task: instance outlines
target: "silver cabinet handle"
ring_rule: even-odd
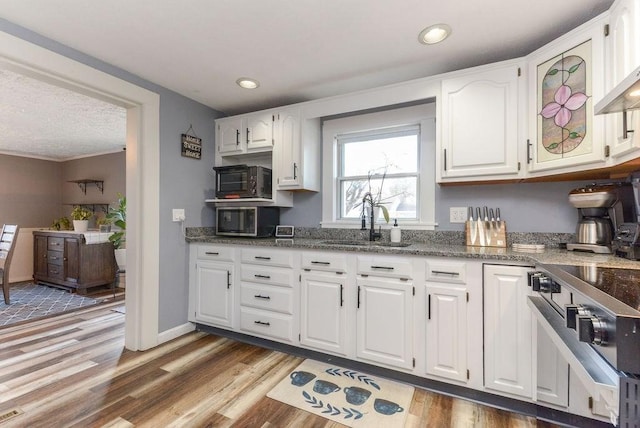
[[[271,279],[271,277],[267,275],[255,274],[254,276],[255,278],[266,279]]]
[[[204,253],[207,255],[219,255],[219,252],[210,252],[208,251]]]
[[[318,261],[311,261],[311,264],[322,265],[330,266],[328,265],[332,264],[330,262]]]
[[[461,274],[458,272],[454,272],[444,271],[432,270],[431,273],[435,275],[447,275],[454,276],[458,276]]]
[[[371,269],[375,269],[390,270],[394,270],[394,267],[380,266],[371,266]]]
[[[256,324],[266,326],[270,326],[270,323],[269,322],[255,321],[254,320],[254,324]]]
[[[255,256],[253,257],[257,260],[267,260],[267,261],[271,260],[271,257],[259,256]]]
[[[253,296],[258,299],[270,300],[270,296],[256,295]]]

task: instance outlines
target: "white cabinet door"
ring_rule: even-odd
[[[640,65],[640,12],[640,0],[620,0],[615,2],[610,10],[609,23],[609,34],[607,42],[608,59],[606,62],[607,72],[607,91],[612,89]],[[626,113],[615,113],[606,115],[607,125],[607,142],[610,147],[610,155],[617,163],[619,158],[625,156],[621,161],[626,161],[628,156],[640,150],[640,111],[632,111]],[[623,114],[626,114],[628,122],[627,129],[637,130],[624,136],[623,129]]]
[[[605,86],[605,19],[601,17],[585,24],[527,56],[529,87],[528,167],[530,172],[546,171],[544,174],[580,171],[584,170],[584,165],[591,164],[592,169],[604,165],[605,157],[605,116],[594,116],[594,103],[603,97]]]
[[[277,152],[278,161],[277,189],[296,189],[300,184],[301,177],[300,173],[301,163],[301,146],[302,144],[300,132],[300,109],[296,109],[281,111],[278,115],[278,136],[277,143],[278,147]]]
[[[216,143],[218,153],[222,156],[236,156],[246,153],[271,151],[273,146],[273,134],[275,115],[270,112],[223,118],[216,120]]]
[[[241,134],[242,126],[242,117],[231,117],[216,120],[216,144],[218,153],[223,154],[234,154],[241,153],[245,149],[244,141]]]
[[[484,349],[485,387],[494,390],[532,399],[532,316],[526,302],[526,298],[530,290],[527,283],[527,273],[530,269],[526,267],[512,266],[485,265],[484,272]]]
[[[275,117],[272,113],[262,113],[247,116],[244,125],[244,136],[246,143],[246,151],[249,152],[271,150],[273,146],[273,133]]]
[[[569,403],[569,365],[552,341],[548,334],[542,328],[538,327],[537,332],[537,401],[547,403],[557,407],[566,408]]]
[[[222,327],[233,328],[233,310],[234,302],[232,286],[233,280],[233,264],[229,263],[220,263],[204,261],[197,261],[196,265],[195,302],[195,319],[203,323]]]
[[[442,80],[442,161],[441,176],[443,180],[450,178],[463,178],[493,176],[503,176],[507,178],[518,175],[518,141],[519,85],[520,65],[511,63],[507,66],[499,64],[488,68],[483,66],[482,71],[466,74],[460,77]]]
[[[402,369],[413,369],[413,336],[412,332],[413,314],[413,289],[412,282],[395,279],[382,279],[367,277],[359,277],[357,281],[357,335],[356,354],[358,359],[366,360]]]
[[[303,117],[299,107],[289,109],[280,111],[277,116],[277,134],[274,149],[274,168],[278,171],[275,175],[277,190],[297,190],[320,191],[320,148],[321,136],[319,119],[308,120]]]
[[[465,288],[458,288],[448,285],[428,285],[426,289],[427,295],[426,356],[426,370],[427,374],[463,382],[467,382],[467,292]]]
[[[346,355],[346,337],[347,333],[346,318],[346,308],[344,304],[345,292],[345,277],[341,275],[326,273],[303,272],[301,276],[301,338],[300,343],[305,346],[333,354]]]

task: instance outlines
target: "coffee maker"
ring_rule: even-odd
[[[613,253],[618,256],[633,260],[640,260],[640,171],[633,173],[628,177],[632,188],[634,205],[633,204],[634,217],[631,221],[622,223],[616,230],[615,236],[612,245]]]
[[[569,194],[569,201],[578,211],[578,221],[576,229],[576,242],[567,244],[567,249],[606,254],[612,253],[612,242],[614,238],[614,234],[622,224],[636,221],[634,211],[634,197],[631,183],[625,182],[615,182],[617,183],[592,184],[571,190]]]

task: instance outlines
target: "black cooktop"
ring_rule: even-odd
[[[609,268],[605,267],[582,266],[560,265],[553,266],[568,273],[597,288],[612,297],[636,310],[640,311],[640,269]]]

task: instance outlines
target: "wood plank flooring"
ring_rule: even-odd
[[[265,397],[267,392],[301,362],[300,358],[215,336],[194,332],[144,352],[133,352],[124,349],[124,314],[112,311],[124,302],[111,302],[61,316],[0,329],[0,428],[17,427],[262,427],[343,427],[339,424]],[[553,425],[527,417],[436,394],[417,388],[412,401],[407,427],[549,427]]]

